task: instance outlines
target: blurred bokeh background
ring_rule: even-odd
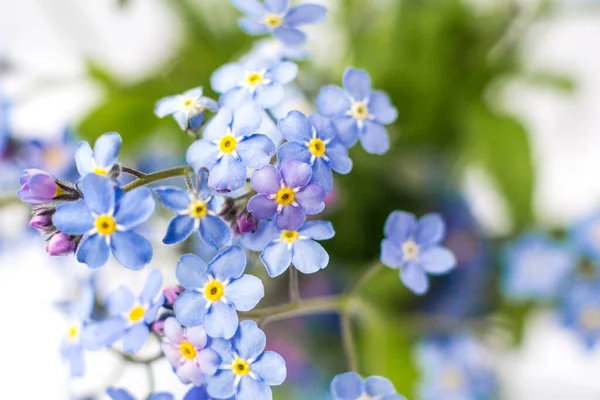
[[[477,380],[471,376],[485,373],[491,388],[485,395],[456,399],[599,399],[600,351],[581,338],[581,330],[566,322],[566,293],[572,288],[562,287],[548,299],[514,295],[510,283],[520,266],[507,254],[523,235],[540,234],[573,256],[573,270],[583,258],[596,264],[595,246],[577,246],[577,227],[600,210],[600,16],[600,2],[591,0],[311,0],[328,6],[327,23],[309,29],[308,59],[301,62],[297,83],[304,93],[293,93],[292,106],[309,112],[320,86],[339,83],[345,67],[352,65],[369,70],[375,86],[388,92],[399,111],[399,119],[390,129],[392,149],[382,157],[368,155],[358,146],[350,151],[355,164],[351,175],[336,176],[334,194],[324,217],[332,220],[338,235],[325,245],[333,261],[323,273],[301,279],[303,296],[339,292],[355,274],[378,258],[383,224],[390,211],[442,212],[448,223],[447,245],[457,254],[460,266],[453,274],[434,279],[432,291],[420,299],[401,286],[396,271],[387,270],[370,282],[364,293],[370,308],[355,322],[360,351],[360,373],[388,376],[408,399],[425,398],[427,390],[441,385],[440,394]],[[106,384],[128,387],[141,398],[147,393],[144,368],[132,367],[121,373],[119,362],[108,354],[92,354],[85,379],[71,381],[58,353],[64,326],[62,315],[53,305],[70,294],[76,281],[88,272],[71,257],[50,259],[44,252],[44,240],[27,229],[28,207],[13,201],[23,167],[41,167],[68,179],[74,145],[81,139],[92,141],[105,131],[118,131],[124,139],[123,159],[147,172],[184,163],[183,154],[191,142],[170,119],[157,119],[152,112],[156,100],[201,85],[211,97],[209,78],[214,69],[247,53],[256,42],[237,27],[238,12],[225,0],[0,0],[0,298],[4,306],[0,334],[1,398],[69,398],[98,395]],[[275,399],[326,399],[330,379],[345,369],[336,317],[320,317],[273,324],[268,329],[269,347],[280,352],[289,363],[289,379]],[[103,270],[99,285],[105,292],[122,281],[141,284],[143,277],[112,265]],[[158,247],[152,265],[166,273],[168,284],[178,256],[185,248]],[[468,333],[476,343],[477,361],[466,361],[471,351],[443,351],[447,338]],[[166,362],[154,366],[158,388],[185,393]],[[553,259],[537,258],[525,287],[549,274]],[[268,283],[269,303],[285,298],[286,282],[283,277]],[[168,221],[166,214],[148,234],[158,243]],[[592,321],[592,334],[599,334],[600,321]],[[264,274],[259,264],[251,273]],[[594,287],[600,303],[600,283]]]

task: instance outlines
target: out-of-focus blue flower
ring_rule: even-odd
[[[595,258],[600,259],[600,213],[595,213],[576,224],[571,230],[570,235],[571,240],[575,245],[576,247],[585,253],[591,255]]]
[[[26,169],[20,179],[21,187],[18,193],[18,197],[24,202],[31,205],[38,205],[48,203],[65,193],[57,184],[55,177],[42,170],[36,169]]]
[[[265,266],[270,277],[276,277],[286,271],[291,264],[301,272],[307,274],[314,273],[328,266],[329,260],[329,255],[321,245],[314,240],[330,240],[335,234],[332,224],[326,221],[307,221],[297,230],[278,230],[274,222],[261,221],[258,228],[255,232],[242,235],[242,245],[251,250],[262,252],[260,258]]]
[[[184,400],[220,400],[222,399],[217,399],[213,397],[209,396],[205,386],[194,386],[187,392],[183,399]],[[221,400],[235,400],[235,396],[225,399]]]
[[[143,289],[139,296],[136,296],[131,289],[121,286],[109,295],[106,301],[106,305],[109,312],[113,317],[114,337],[123,338],[123,351],[132,354],[137,353],[145,343],[149,335],[150,330],[149,326],[155,321],[158,311],[163,304],[164,300],[164,295],[160,291],[162,283],[162,275],[158,270],[152,269],[149,274]]]
[[[178,214],[171,222],[163,240],[164,244],[174,244],[185,240],[195,231],[199,232],[202,239],[217,250],[231,243],[232,233],[228,224],[218,215],[221,204],[221,199],[213,195],[207,184],[207,175],[205,170],[200,170],[198,189],[192,193],[176,187],[161,187],[154,189],[164,206]]]
[[[563,324],[577,335],[589,349],[595,346],[600,338],[600,279],[596,278],[594,279],[578,279],[574,281],[564,295],[560,309],[561,316]]]
[[[280,165],[279,169],[271,165],[267,165],[257,170],[252,174],[251,183],[257,194],[250,199],[247,208],[256,218],[262,220],[274,217],[275,222],[278,229],[295,230],[300,229],[306,218],[305,214],[312,215],[317,214],[325,208],[324,200],[326,193],[322,186],[317,183],[311,183],[312,169],[309,165],[296,159],[292,159]]]
[[[242,58],[241,61],[258,58],[275,62],[287,60],[293,60],[298,61],[307,59],[309,54],[305,46],[301,45],[295,46],[288,46],[283,43],[282,42],[272,38],[258,40],[253,46],[249,53]]]
[[[197,326],[184,328],[179,324],[175,318],[170,317],[165,321],[164,328],[165,340],[162,345],[162,349],[182,383],[187,384],[192,383],[197,386],[203,385],[207,377],[215,374],[220,364],[220,359],[216,352],[209,347],[210,343],[203,326],[199,325]]]
[[[107,395],[113,400],[136,400],[136,398],[124,389],[108,388],[106,391]],[[175,400],[175,398],[172,394],[164,392],[159,392],[161,393],[156,393],[149,396],[146,400]],[[203,400],[201,397],[199,400]]]
[[[436,275],[445,274],[456,266],[456,258],[452,252],[440,244],[445,235],[445,223],[439,214],[426,214],[417,222],[413,214],[402,211],[393,211],[387,219],[384,229],[385,237],[381,244],[381,254],[380,258],[382,263],[392,268],[400,268],[400,277],[402,281],[410,290],[419,295],[426,293],[429,288],[429,280],[426,273]]]
[[[284,90],[283,85],[287,84],[294,80],[298,71],[297,65],[292,62],[254,58],[241,63],[231,63],[223,66],[214,72],[211,78],[211,87],[218,93],[222,94],[220,101],[221,105],[232,109],[236,109],[243,104],[252,101],[264,108],[271,108],[280,103],[284,96]]]
[[[172,115],[183,131],[187,130],[195,131],[202,125],[205,119],[204,112],[208,110],[215,112],[218,110],[218,104],[212,99],[203,96],[203,87],[198,87],[188,90],[182,94],[163,98],[156,103],[154,111],[159,118],[163,118],[168,115]]]
[[[364,380],[355,372],[348,372],[335,376],[331,383],[331,393],[334,400],[361,400],[368,399],[391,400],[406,400],[403,396],[398,395],[392,383],[386,378],[378,376],[373,376],[369,377]]]
[[[85,374],[84,350],[92,350],[97,347],[87,329],[90,316],[92,313],[94,305],[94,294],[93,287],[89,284],[83,286],[79,297],[74,301],[67,304],[64,308],[68,315],[69,325],[66,337],[63,341],[61,347],[61,356],[63,360],[69,363],[71,376],[76,377],[81,377]]]
[[[235,333],[238,323],[237,311],[248,311],[255,307],[264,295],[264,288],[262,282],[254,276],[243,274],[246,266],[246,255],[240,246],[230,246],[218,253],[208,265],[201,259],[195,255],[189,254],[182,256],[176,268],[176,274],[179,281],[186,289],[178,298],[174,304],[174,308],[177,320],[184,326],[195,326],[203,324],[208,335],[215,338],[231,338]]]
[[[241,188],[245,184],[247,176],[247,168],[260,168],[269,163],[275,151],[275,144],[265,135],[256,133],[262,119],[262,110],[257,104],[245,104],[234,112],[227,108],[221,108],[214,118],[209,122],[204,130],[203,139],[194,142],[187,151],[187,162],[197,171],[203,168],[209,169],[208,185],[217,192],[230,192]]]
[[[289,0],[265,0],[263,4],[257,0],[231,0],[234,7],[245,14],[245,17],[240,19],[240,27],[247,33],[251,35],[260,35],[270,33],[276,38],[288,45],[294,46],[303,43],[306,39],[306,35],[296,27],[304,25],[320,23],[324,21],[326,16],[326,9],[322,6],[314,4],[304,4],[289,8]]]
[[[536,299],[547,300],[554,299],[559,294],[559,289],[569,275],[575,268],[575,254],[566,246],[554,242],[544,234],[538,233],[533,233],[520,238],[515,242],[506,247],[503,253],[503,261],[504,269],[503,274],[502,289],[505,295],[511,298],[519,300]]]
[[[0,160],[4,153],[4,149],[8,142],[10,137],[10,112],[11,106],[9,101],[5,97],[0,94]]]
[[[93,151],[88,142],[82,141],[77,147],[75,156],[77,168],[82,177],[90,174],[95,174],[103,176],[109,176],[110,172],[117,161],[117,158],[121,148],[122,140],[120,135],[115,132],[110,132],[102,135],[96,140]]]
[[[208,379],[207,386],[207,391],[209,395],[220,399],[234,396],[238,399],[251,399],[272,400],[272,392],[270,386],[280,385],[285,380],[287,372],[285,362],[279,354],[271,351],[263,352],[266,344],[266,338],[264,332],[258,328],[254,321],[246,320],[240,323],[235,334],[230,341],[219,339],[214,341],[213,346],[221,358],[221,364],[217,373]]]
[[[77,249],[76,256],[78,261],[86,264],[91,268],[97,268],[103,266],[108,260],[111,251],[122,265],[128,268],[136,270],[142,269],[152,258],[153,253],[151,243],[140,235],[131,230],[146,221],[152,215],[155,205],[151,191],[146,188],[138,188],[117,197],[115,185],[109,178],[93,174],[84,177],[79,184],[79,188],[83,196],[83,200],[60,204],[53,217],[53,223],[60,231],[72,235],[83,235]]]
[[[497,384],[492,361],[484,346],[472,336],[459,334],[451,337],[425,339],[418,345],[416,353],[416,360],[421,371],[422,379],[419,386],[419,397],[423,400],[476,400],[496,398]]]
[[[389,96],[381,91],[372,91],[370,77],[365,71],[352,68],[348,68],[344,73],[343,82],[344,89],[331,85],[322,88],[317,98],[316,103],[319,113],[332,119],[336,127],[339,139],[348,147],[352,147],[359,138],[363,147],[368,153],[377,154],[383,154],[389,149],[390,145],[389,135],[383,125],[391,124],[397,119],[398,111],[391,103]]]
[[[318,114],[313,114],[308,118],[300,112],[293,110],[287,116],[279,121],[278,128],[288,142],[281,145],[277,151],[278,160],[282,163],[291,159],[297,159],[312,166],[312,180],[322,186],[327,192],[331,191],[333,184],[332,169],[341,174],[348,174],[352,168],[352,161],[348,156],[348,152],[345,146],[336,137],[336,131],[330,120]]]

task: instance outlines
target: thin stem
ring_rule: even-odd
[[[146,358],[144,359],[135,357],[129,354],[122,353],[121,351],[112,347],[108,347],[109,350],[118,355],[124,360],[130,363],[135,364],[150,364],[155,362],[163,358],[163,354],[162,352],[152,357]]]
[[[123,191],[127,192],[136,188],[140,187],[159,181],[175,177],[182,176],[193,173],[193,169],[189,166],[180,166],[182,167],[177,167],[160,171],[154,173],[146,174],[143,178],[139,178],[123,187]]]
[[[155,391],[155,381],[154,374],[152,368],[152,364],[146,364],[145,366],[147,374],[149,387],[149,398]]]
[[[344,351],[349,370],[350,371],[358,371],[358,366],[356,350],[354,346],[354,342],[352,330],[352,326],[350,313],[346,311],[340,315],[341,321],[341,332]]]
[[[361,271],[361,272],[350,286],[347,292],[349,297],[352,297],[357,294],[365,283],[367,282],[382,269],[382,264],[377,260],[375,263]]]
[[[239,314],[246,319],[262,320],[263,326],[271,322],[304,316],[321,314],[338,313],[342,311],[346,305],[347,299],[345,296],[329,296],[299,301],[298,303],[287,303],[282,305],[257,309]]]
[[[277,118],[270,109],[266,109],[265,111],[266,113],[274,123],[277,127],[278,121],[278,119]]]
[[[301,299],[299,289],[299,281],[298,270],[294,266],[290,266],[289,271],[289,295],[291,303],[298,303]]]
[[[122,166],[121,168],[122,172],[132,175],[138,178],[146,178],[147,174],[144,173],[138,170],[128,167]]]

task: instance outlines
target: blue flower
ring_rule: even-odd
[[[489,354],[480,342],[472,336],[461,334],[439,338],[430,338],[423,341],[418,345],[416,354],[417,362],[421,370],[422,379],[419,390],[420,398],[424,400],[455,399],[470,400],[493,399],[497,393],[497,382]]]
[[[260,126],[263,110],[256,104],[246,104],[233,112],[227,108],[221,108],[214,118],[209,122],[204,130],[203,139],[194,142],[187,151],[187,162],[197,171],[206,167],[209,171],[208,185],[217,192],[226,192],[238,190],[245,184],[247,176],[247,168],[260,168],[269,163],[275,151],[275,145],[266,135],[255,133]]]
[[[199,232],[202,239],[211,246],[217,250],[229,244],[232,238],[232,232],[228,224],[218,215],[221,199],[214,196],[207,185],[207,173],[202,169],[199,178],[198,189],[192,193],[176,187],[161,187],[154,189],[164,206],[177,213],[169,225],[168,230],[163,240],[164,244],[174,244],[185,240],[195,231]]]
[[[198,87],[188,90],[182,94],[163,98],[156,103],[154,111],[159,118],[163,118],[168,115],[172,115],[183,131],[184,130],[196,131],[203,123],[205,118],[204,113],[207,110],[215,112],[219,109],[218,104],[212,99],[203,96],[203,87]]]
[[[86,264],[91,268],[97,268],[103,266],[108,260],[111,251],[122,265],[128,268],[136,270],[142,269],[152,258],[153,251],[149,241],[131,230],[147,220],[152,215],[155,205],[151,191],[146,188],[139,188],[118,196],[113,182],[109,178],[93,174],[85,177],[80,181],[79,188],[83,196],[83,200],[61,204],[58,207],[52,219],[55,226],[62,232],[72,235],[83,235],[77,249],[76,256],[78,261]]]
[[[114,337],[123,338],[123,351],[132,354],[137,353],[145,343],[149,335],[150,330],[149,326],[155,321],[158,311],[164,302],[164,295],[160,291],[162,283],[162,275],[158,270],[152,269],[149,274],[143,289],[138,297],[129,288],[122,286],[111,293],[106,300],[106,305],[109,312],[112,316],[114,333]]]
[[[296,27],[303,25],[319,23],[325,21],[326,9],[322,6],[314,4],[303,4],[289,9],[289,0],[265,0],[263,5],[257,0],[232,0],[232,5],[247,16],[240,20],[240,26],[247,33],[251,35],[262,35],[270,32],[273,36],[288,45],[294,46],[303,43],[306,39],[306,35]]]
[[[124,389],[108,388],[106,391],[107,395],[113,400],[136,400],[136,398]],[[156,393],[149,396],[146,400],[175,400],[175,398],[172,394],[164,392]],[[203,400],[201,397],[197,400]]]
[[[573,270],[576,263],[575,256],[572,251],[565,246],[554,242],[544,234],[538,233],[531,233],[519,239],[505,248],[503,254],[503,274],[502,289],[505,295],[511,298],[520,300],[535,299],[550,300],[556,298],[562,285]]]
[[[327,117],[332,118],[337,130],[339,139],[348,147],[352,147],[359,138],[362,146],[368,153],[381,154],[386,153],[390,146],[389,136],[386,130],[382,125],[387,125],[392,123],[397,119],[398,111],[391,103],[389,96],[381,91],[372,91],[370,77],[365,71],[352,68],[348,68],[345,72],[343,79],[344,89],[331,85],[322,88],[317,98],[316,103],[319,113]]]
[[[226,399],[220,399],[222,398],[217,399],[213,397],[209,396],[205,386],[194,386],[187,392],[183,399],[184,400],[235,400],[235,396],[230,397]]]
[[[352,161],[348,156],[347,148],[336,138],[336,131],[330,120],[318,114],[312,114],[309,119],[299,111],[291,111],[287,116],[279,121],[278,128],[288,142],[280,146],[277,152],[278,159],[281,163],[294,158],[311,165],[312,169],[312,180],[322,186],[327,192],[331,191],[333,183],[332,169],[341,174],[348,174],[352,168]]]
[[[572,330],[584,343],[589,348],[594,347],[600,339],[600,279],[596,278],[592,279],[576,279],[564,295],[560,309],[561,318],[564,325]]]
[[[10,136],[10,117],[11,105],[9,101],[5,97],[0,94],[0,158],[2,158],[6,144],[8,143]]]
[[[231,338],[235,333],[238,323],[237,311],[248,311],[255,307],[265,294],[262,282],[254,276],[243,274],[246,264],[246,257],[244,251],[238,246],[230,246],[218,253],[208,265],[201,259],[195,255],[189,254],[182,256],[176,268],[176,274],[179,281],[186,289],[178,298],[173,306],[178,321],[184,326],[195,326],[203,323],[208,335],[215,338]]]
[[[80,142],[76,149],[75,156],[77,168],[81,176],[85,176],[89,174],[96,174],[108,177],[117,161],[118,155],[120,151],[122,142],[121,136],[115,132],[110,132],[104,134],[97,139],[93,151],[88,142],[84,141]]]
[[[600,213],[595,213],[576,224],[570,231],[570,237],[573,243],[577,248],[585,253],[594,257],[600,259]]]
[[[256,251],[262,251],[260,258],[265,266],[270,277],[276,277],[286,271],[291,264],[301,272],[307,274],[314,273],[328,266],[329,260],[329,255],[321,245],[314,241],[331,239],[335,234],[332,224],[326,221],[307,221],[297,230],[278,230],[274,222],[261,221],[258,228],[255,232],[242,235],[242,243],[246,248]]]
[[[272,392],[270,386],[280,385],[285,380],[287,372],[285,362],[279,354],[271,351],[263,352],[266,344],[266,338],[264,332],[258,328],[254,321],[246,320],[240,323],[235,334],[230,341],[220,339],[213,342],[213,347],[221,358],[222,363],[218,372],[207,380],[207,391],[209,395],[220,399],[235,396],[238,400],[248,399],[272,400]]]
[[[88,327],[94,306],[94,292],[91,284],[86,284],[82,289],[80,295],[77,300],[69,303],[64,307],[70,321],[69,324],[66,337],[61,346],[61,356],[63,360],[69,363],[71,376],[76,377],[81,377],[85,374],[84,354],[84,350],[92,350],[96,348],[93,338],[89,333]]]
[[[297,65],[291,62],[275,60],[268,60],[257,58],[251,58],[242,63],[231,63],[223,66],[214,72],[211,78],[211,87],[218,93],[222,94],[220,102],[223,106],[234,109],[252,100],[265,109],[273,107],[280,103],[284,96],[284,85],[294,80],[298,71]]]
[[[359,400],[368,399],[391,400],[406,400],[403,396],[398,395],[392,383],[386,378],[378,376],[372,376],[364,380],[355,372],[348,372],[335,376],[331,383],[331,392],[334,400]]]
[[[417,222],[413,214],[401,211],[393,211],[387,219],[384,230],[385,238],[381,244],[381,254],[380,258],[382,263],[392,268],[400,268],[400,276],[402,281],[410,290],[419,295],[426,293],[429,288],[429,280],[426,273],[436,275],[445,274],[456,266],[456,259],[453,253],[439,244],[445,236],[445,226],[444,222],[439,214],[426,214]]]

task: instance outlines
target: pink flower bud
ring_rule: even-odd
[[[71,237],[71,236],[61,232],[57,232],[46,243],[46,250],[49,255],[54,256],[62,256],[70,254],[74,252],[76,245],[75,241]]]

